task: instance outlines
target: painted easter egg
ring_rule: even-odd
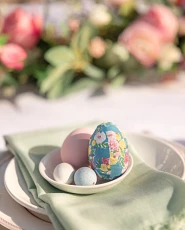
[[[53,175],[54,179],[58,182],[67,184],[71,184],[73,182],[73,178],[75,171],[71,164],[65,163],[61,163],[57,165],[54,170]]]
[[[61,161],[72,165],[75,169],[76,170],[81,167],[85,167],[88,166],[89,162],[88,161],[88,150],[89,140],[93,132],[93,129],[87,128],[78,128],[69,134],[64,141],[61,148],[60,153],[61,157]]]
[[[89,143],[88,156],[89,162],[91,166],[95,171],[98,175],[101,178],[107,180],[112,180],[118,177],[123,174],[126,170],[129,162],[129,156],[128,145],[127,140],[123,134],[117,127],[117,126],[110,122],[106,122],[108,123],[103,123],[97,126],[97,127],[91,137]]]
[[[85,186],[95,185],[97,181],[97,177],[95,172],[90,168],[86,167],[83,167],[79,169],[75,172],[74,177],[74,181],[76,185]]]

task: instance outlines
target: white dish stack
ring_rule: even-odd
[[[0,161],[0,223],[2,225],[8,229],[15,230],[19,229],[30,230],[37,229],[42,230],[52,230],[54,229],[44,209],[38,206],[34,200],[31,194],[28,190],[25,182],[16,163],[15,157],[11,161],[7,160],[2,163],[2,165]],[[155,169],[169,173],[170,173],[185,180],[185,147],[182,145],[175,142],[168,142],[162,139],[151,136],[138,134],[133,134],[129,133],[126,134],[130,146],[134,146],[138,153],[140,158],[150,166]],[[4,179],[5,188],[1,183]]]

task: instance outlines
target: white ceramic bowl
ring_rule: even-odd
[[[185,180],[185,159],[182,155],[180,151],[172,144],[158,137],[141,134],[126,133],[125,136],[127,137],[129,144],[131,144],[136,150],[139,156],[146,164],[155,169],[172,174],[179,177],[184,180]]]
[[[50,153],[45,156],[41,161],[39,165],[39,169],[40,173],[44,179],[46,179],[50,184],[59,189],[70,193],[81,194],[90,194],[102,192],[111,188],[117,185],[130,173],[132,168],[133,168],[133,159],[131,155],[130,154],[129,164],[127,170],[119,177],[111,181],[107,181],[99,180],[96,185],[90,186],[84,186],[70,185],[62,183],[60,183],[54,180],[53,176],[53,172],[56,166],[61,162],[60,153],[57,149],[56,151]]]

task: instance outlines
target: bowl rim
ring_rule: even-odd
[[[179,151],[171,142],[173,142],[173,140],[168,140],[164,138],[156,136],[153,134],[136,133],[134,132],[125,132],[125,136],[130,136],[130,135],[134,136],[138,136],[143,137],[157,141],[163,144],[164,144],[172,149],[173,149],[173,150],[178,156],[181,160],[183,164],[183,172],[181,176],[179,178],[183,180],[185,180],[185,159],[181,154]],[[163,172],[165,171],[161,171],[157,169],[152,167],[155,170],[162,172]],[[176,176],[176,175],[171,174],[168,172],[166,172],[164,173],[168,173],[171,175]],[[129,138],[126,139],[129,140]]]
[[[42,177],[46,180],[52,184],[54,184],[58,186],[64,186],[66,188],[71,188],[87,190],[92,189],[106,187],[113,184],[117,183],[125,178],[131,171],[133,167],[134,163],[133,157],[129,153],[129,163],[126,170],[122,175],[115,179],[110,181],[105,182],[107,183],[98,184],[87,186],[83,186],[67,184],[58,182],[52,179],[48,176],[47,176],[45,172],[45,168],[46,168],[44,163],[50,155],[51,155],[57,152],[59,150],[54,150],[43,157],[39,163],[39,171]]]

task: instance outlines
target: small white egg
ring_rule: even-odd
[[[53,174],[54,179],[58,182],[67,184],[71,184],[73,182],[73,178],[75,170],[74,170],[73,166],[67,163],[61,163],[55,167]]]
[[[86,167],[83,167],[79,169],[75,172],[74,179],[74,181],[76,185],[85,186],[95,185],[97,181],[97,177],[95,172],[90,168]]]

